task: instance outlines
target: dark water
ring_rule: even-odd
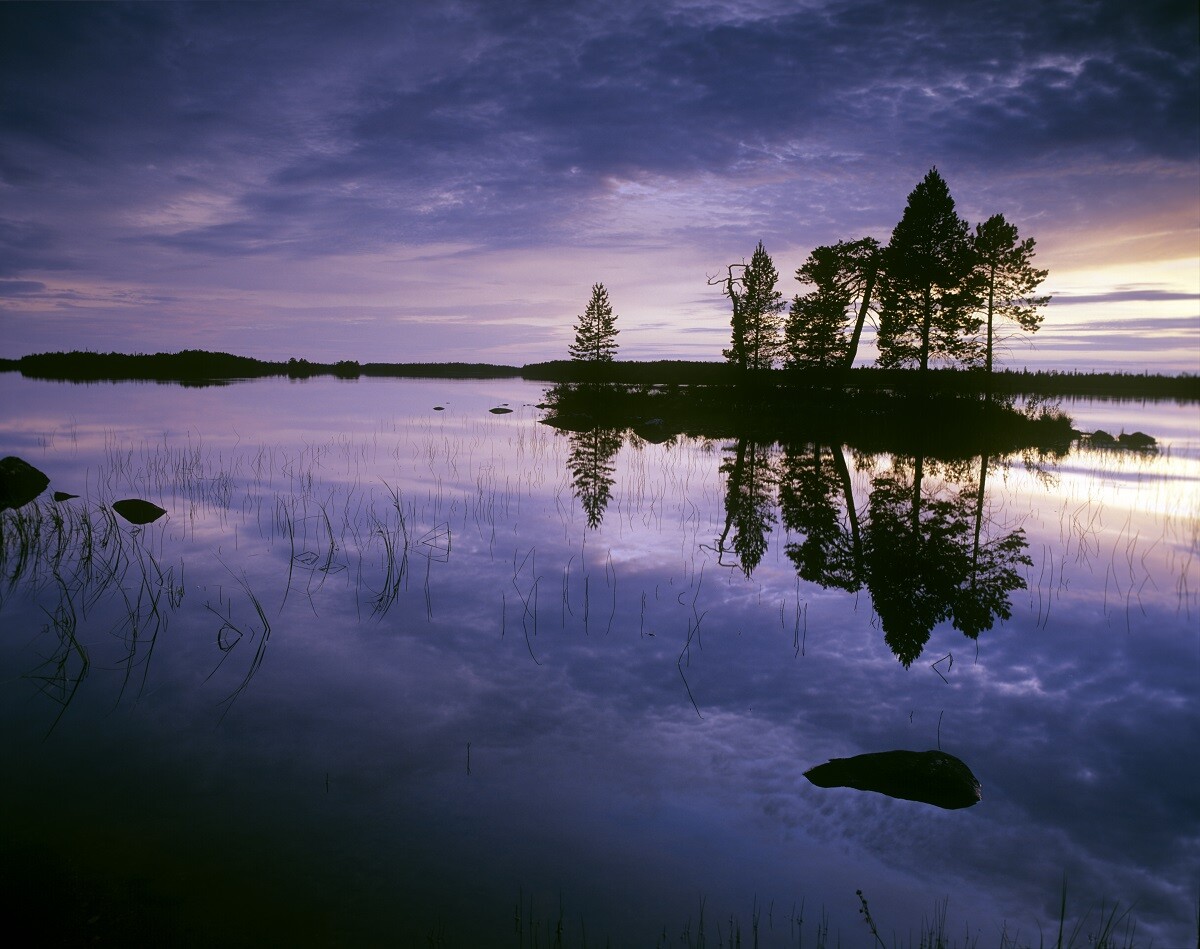
[[[986,946],[1054,941],[1065,877],[1068,933],[1086,945],[1114,906],[1136,944],[1194,945],[1200,840],[1197,685],[1200,668],[1200,425],[1194,405],[1081,402],[1066,407],[1081,428],[1139,429],[1160,437],[1157,453],[1087,449],[957,459],[860,453],[841,445],[759,443],[556,430],[540,423],[542,388],[519,382],[271,381],[200,390],[150,385],[63,386],[0,375],[0,455],[18,455],[50,476],[46,494],[4,518],[0,598],[6,899],[46,928],[111,942],[179,940],[374,945],[513,945],[552,944],[561,917],[565,944],[704,944],[872,945],[856,890],[889,944],[915,942],[945,912],[947,938]],[[983,789],[979,804],[951,809],[845,787],[817,788],[803,773],[833,757],[936,748],[965,762]],[[108,509],[119,498],[148,499],[168,513],[139,527]]]

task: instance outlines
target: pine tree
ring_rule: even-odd
[[[1039,309],[1049,302],[1050,296],[1034,296],[1034,292],[1046,277],[1049,271],[1033,267],[1035,241],[1031,238],[1020,240],[1016,226],[1007,222],[1002,214],[996,214],[983,223],[977,225],[972,239],[976,260],[976,273],[982,294],[981,303],[985,316],[985,369],[990,374],[992,370],[996,334],[1001,323],[1015,324],[1018,329],[1030,333],[1036,332],[1045,316]]]
[[[616,316],[608,299],[607,291],[603,284],[598,283],[593,286],[590,300],[583,314],[577,317],[575,342],[569,346],[569,354],[574,361],[612,362],[617,352],[616,336],[619,332],[615,325]]]
[[[878,269],[879,245],[872,237],[859,240],[817,247],[796,273],[797,281],[815,286],[813,290],[793,299],[785,330],[784,355],[785,365],[792,367],[827,367],[852,365],[864,321],[869,308]],[[856,317],[853,330],[847,333],[851,317]],[[851,306],[856,300],[858,304],[856,315]]]
[[[728,276],[723,282],[724,293],[731,299],[733,309],[731,347],[724,351],[725,358],[740,368],[755,370],[770,368],[782,349],[782,314],[784,303],[782,292],[776,289],[779,274],[760,240],[749,264],[730,265],[727,270]]]
[[[947,184],[934,167],[909,195],[905,211],[881,257],[883,271],[880,322],[877,338],[880,365],[886,367],[914,365],[925,371],[933,360],[948,364],[974,365],[981,359],[981,348],[975,335],[981,322],[974,315],[979,297],[974,267],[974,253],[967,222],[959,218]]]

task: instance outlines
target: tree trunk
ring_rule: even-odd
[[[873,265],[867,273],[862,302],[860,306],[844,364],[844,368],[848,369],[852,368],[859,344],[876,278],[878,269],[878,265]]]
[[[996,269],[994,264],[990,267],[989,274],[987,316],[987,334],[985,364],[985,369],[990,381],[993,365],[993,324]]]
[[[931,288],[927,286],[924,290],[923,297],[923,310],[921,334],[920,369],[923,377],[928,367],[928,362],[932,314]]]

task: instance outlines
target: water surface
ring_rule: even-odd
[[[0,455],[18,455],[50,476],[48,493],[4,518],[0,611],[6,874],[52,886],[42,905],[91,899],[110,916],[78,927],[162,925],[197,937],[271,934],[311,943],[513,944],[562,920],[573,945],[608,934],[620,945],[737,930],[765,945],[868,944],[857,889],[884,933],[916,933],[944,907],[953,937],[1035,944],[1057,928],[1064,876],[1071,918],[1095,929],[1101,899],[1130,909],[1139,944],[1194,942],[1200,842],[1197,681],[1200,664],[1200,438],[1194,405],[1082,401],[1065,406],[1084,430],[1144,431],[1160,437],[1154,453],[1091,449],[951,459],[745,439],[655,438],[653,429],[564,431],[542,424],[544,388],[519,381],[275,380],[208,388],[40,382],[0,375]],[[954,811],[855,789],[814,787],[803,772],[832,758],[899,749],[940,749],[966,762],[983,787],[979,804]],[[147,499],[168,513],[137,526],[110,511],[120,498]]]

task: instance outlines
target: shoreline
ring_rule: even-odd
[[[1200,374],[1171,375],[1097,372],[1001,370],[988,374],[980,370],[932,369],[923,375],[918,370],[865,367],[825,370],[772,369],[746,375],[728,363],[677,360],[623,361],[590,364],[564,360],[532,363],[521,366],[462,362],[398,363],[342,361],[324,364],[301,359],[269,361],[217,352],[187,350],[176,353],[136,354],[81,352],[40,353],[0,361],[0,372],[17,372],[26,378],[68,382],[144,381],[191,385],[221,384],[277,377],[300,379],[329,376],[345,380],[368,378],[521,379],[549,383],[610,383],[638,386],[709,386],[757,389],[798,389],[836,391],[889,390],[899,392],[919,391],[1162,399],[1200,401]]]

